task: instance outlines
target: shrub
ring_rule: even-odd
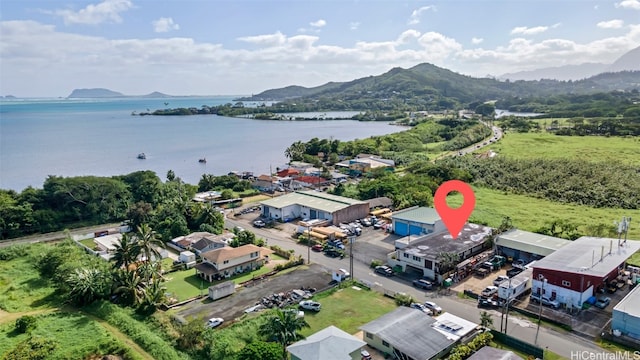
[[[373,261],[372,259],[370,266],[371,268],[375,268],[375,267],[383,265],[383,262],[379,260],[375,259]]]
[[[0,248],[0,260],[7,261],[19,258],[28,255],[28,245],[22,244],[17,244],[19,245],[14,245],[3,248]]]
[[[41,337],[29,337],[29,338],[19,343],[11,350],[2,357],[3,360],[41,360],[48,359],[53,351],[55,350],[58,345],[54,340]]]
[[[15,331],[19,333],[25,333],[29,332],[34,329],[35,329],[37,320],[34,316],[26,315],[24,315],[16,320],[15,325]]]
[[[397,305],[400,306],[408,306],[412,303],[415,302],[412,296],[408,294],[402,293],[397,293],[394,298]]]

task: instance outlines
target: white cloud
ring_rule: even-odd
[[[326,26],[326,21],[322,19],[319,19],[319,20],[312,22],[311,22],[308,24],[312,27],[319,28]]]
[[[238,40],[246,42],[263,46],[275,46],[284,44],[286,40],[286,36],[279,31],[273,34],[269,34],[252,36],[238,38]]]
[[[630,9],[640,10],[640,0],[624,0],[619,3],[615,3],[615,7],[620,8],[618,7]]]
[[[413,11],[408,21],[409,26],[410,25],[414,25],[419,23],[420,22],[420,18],[422,13],[430,10],[432,11],[436,11],[436,7],[431,5],[429,6],[424,6],[414,10]]]
[[[514,35],[518,34],[527,35],[533,35],[542,33],[548,30],[550,28],[546,26],[542,26],[532,27],[531,28],[522,26],[524,27],[517,27],[513,29],[512,28],[511,34]]]
[[[179,30],[179,27],[180,28],[178,24],[174,23],[173,19],[169,17],[169,18],[162,17],[152,22],[153,27],[155,32],[160,33],[168,32],[172,30]]]
[[[623,27],[625,21],[618,19],[608,21],[604,21],[597,23],[597,27],[605,29],[618,29]]]
[[[350,30],[357,30],[359,28],[360,24],[360,22],[352,22],[349,24]]]
[[[482,43],[485,40],[482,38],[473,37],[471,40],[472,43],[477,45],[478,44]]]
[[[89,24],[94,25],[106,22],[120,23],[122,20],[120,13],[128,10],[133,7],[133,3],[129,0],[104,0],[103,2],[96,4],[90,4],[81,10],[75,11],[68,9],[54,11],[53,14],[62,17],[65,24]]]
[[[396,44],[404,44],[409,42],[414,39],[416,39],[420,37],[420,32],[415,30],[407,30],[400,34],[396,41]]]

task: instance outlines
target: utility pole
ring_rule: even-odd
[[[351,279],[353,280],[355,279],[353,271],[353,264],[354,258],[353,249],[353,245],[355,242],[356,238],[355,236],[351,236],[347,239],[349,240],[350,248],[350,265],[349,272],[350,270]]]
[[[307,264],[310,264],[310,254],[311,242],[310,227],[311,226],[307,225],[307,239],[308,257]]]
[[[540,295],[539,302],[540,302],[538,318],[538,322],[537,327],[534,344],[538,346],[538,337],[541,320],[542,304],[542,298],[544,295],[544,286],[547,282],[547,278],[542,278],[542,288]]]

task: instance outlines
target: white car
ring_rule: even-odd
[[[499,275],[493,282],[493,283],[495,286],[499,286],[502,282],[510,280],[509,279],[509,277],[504,275]]]
[[[310,300],[304,300],[299,303],[299,305],[300,307],[307,310],[318,311],[320,311],[321,307],[321,304],[317,302]]]
[[[498,289],[498,287],[496,286],[488,286],[481,292],[481,296],[486,297],[490,297],[497,293]]]
[[[424,304],[425,307],[430,310],[435,314],[439,314],[443,312],[442,308],[435,303],[430,301],[426,301]]]
[[[432,315],[433,314],[432,311],[422,304],[418,303],[412,303],[410,306],[411,308],[419,310],[423,312],[428,315]]]
[[[207,321],[206,326],[206,327],[211,328],[215,328],[221,325],[224,321],[222,318],[211,318]]]

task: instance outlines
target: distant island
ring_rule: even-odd
[[[158,92],[153,92],[149,94],[145,95],[126,95],[118,92],[103,88],[92,88],[90,89],[74,89],[70,95],[66,98],[115,98],[126,97],[149,98],[170,98],[175,96],[168,95]]]

